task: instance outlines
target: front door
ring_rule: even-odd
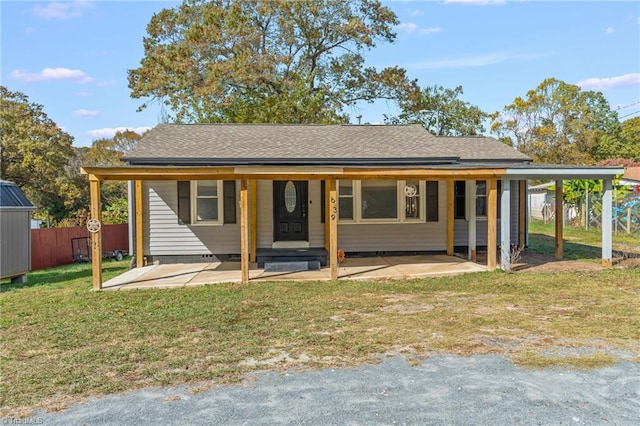
[[[273,181],[273,188],[274,212],[274,241],[308,241],[308,219],[307,215],[308,193],[308,181]]]

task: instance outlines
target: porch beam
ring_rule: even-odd
[[[143,182],[140,180],[136,180],[134,184],[135,192],[135,214],[134,212],[135,220],[135,237],[136,241],[135,250],[136,267],[140,267],[144,266],[144,247],[143,202]]]
[[[251,168],[235,167],[210,167],[200,166],[190,167],[168,166],[114,166],[112,167],[83,167],[80,171],[84,174],[91,174],[102,180],[204,180],[208,179],[227,180],[257,179],[278,180],[327,180],[331,179],[378,180],[397,180],[416,179],[420,180],[475,179],[480,180],[492,178],[498,178],[505,174],[506,169],[474,168],[413,168],[409,167],[369,168],[365,167],[355,168],[322,168],[318,170],[293,166],[267,167],[263,169],[256,167]]]
[[[521,251],[525,246],[527,217],[526,206],[527,193],[526,184],[526,180],[519,180],[518,183],[518,247]]]
[[[605,267],[611,267],[612,265],[612,207],[612,179],[603,179],[603,185],[602,214],[602,265]]]
[[[338,280],[338,245],[337,224],[338,220],[337,197],[337,184],[335,179],[332,179],[327,182],[329,189],[329,209],[327,212],[329,216],[324,219],[329,221],[329,256],[330,276],[331,280]]]
[[[563,180],[556,180],[555,183],[555,259],[563,259]]]
[[[248,227],[249,223],[248,202],[248,197],[247,180],[241,180],[240,197],[240,207],[241,225],[240,229],[241,245],[241,282],[244,284],[248,283],[249,279],[249,236]]]
[[[468,202],[468,259],[475,263],[477,256],[477,230],[476,223],[477,225],[476,212],[476,180],[469,180],[466,184],[466,195]]]
[[[509,271],[511,267],[510,221],[511,180],[507,179],[502,179],[501,200],[501,229],[500,227],[501,235],[501,240],[500,244],[501,250],[501,268],[505,271]]]
[[[492,271],[496,268],[497,260],[497,185],[497,179],[489,179],[487,182],[488,186],[487,213],[487,266],[488,271]]]
[[[256,262],[257,254],[257,181],[253,179],[249,181],[250,210],[250,224],[249,228],[250,234],[250,250],[249,248],[250,255],[249,262]]]
[[[91,232],[91,239],[92,261],[92,285],[94,290],[100,290],[102,287],[102,231],[101,229],[97,232]],[[90,189],[90,213],[91,219],[96,219],[101,222],[101,206],[100,202],[101,196],[100,181],[96,176],[90,175],[89,177]]]
[[[447,256],[454,256],[454,197],[454,180],[448,180],[447,183]]]

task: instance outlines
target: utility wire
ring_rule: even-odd
[[[619,117],[620,119],[623,118],[636,114],[640,113],[640,110],[633,112]]]
[[[620,111],[618,110],[624,109],[640,104],[640,101],[624,106],[620,106],[615,109],[615,111]]]

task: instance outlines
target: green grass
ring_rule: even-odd
[[[564,252],[564,259],[577,260],[601,259],[602,254],[601,249],[601,243],[602,237],[601,230],[592,228],[586,230],[582,227],[577,227],[567,226],[563,228]],[[541,221],[535,220],[529,223],[529,250],[536,252],[553,256],[555,253],[555,232],[554,223],[549,223],[545,224]],[[619,233],[613,235],[613,247],[615,254],[624,253],[627,255],[636,255],[640,256],[640,235],[636,234],[632,234]]]
[[[190,383],[196,386],[237,381],[244,373],[258,369],[343,367],[378,361],[384,352],[401,353],[415,360],[437,351],[464,355],[492,353],[506,354],[519,363],[536,367],[565,364],[588,368],[618,361],[618,351],[640,352],[640,283],[637,270],[611,269],[597,272],[533,273],[479,273],[450,277],[404,281],[278,282],[215,285],[189,288],[103,292],[91,291],[91,265],[83,264],[30,273],[27,285],[0,285],[0,341],[0,415],[21,415],[36,407],[56,410],[73,399],[145,387]],[[569,348],[584,347],[595,348],[595,354],[587,356],[544,357],[539,354],[556,347]],[[127,261],[105,263],[105,280],[126,270]]]

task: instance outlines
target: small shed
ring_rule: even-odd
[[[12,278],[12,282],[26,282],[26,273],[30,271],[31,267],[31,214],[35,207],[16,184],[10,181],[0,180],[0,279]]]

